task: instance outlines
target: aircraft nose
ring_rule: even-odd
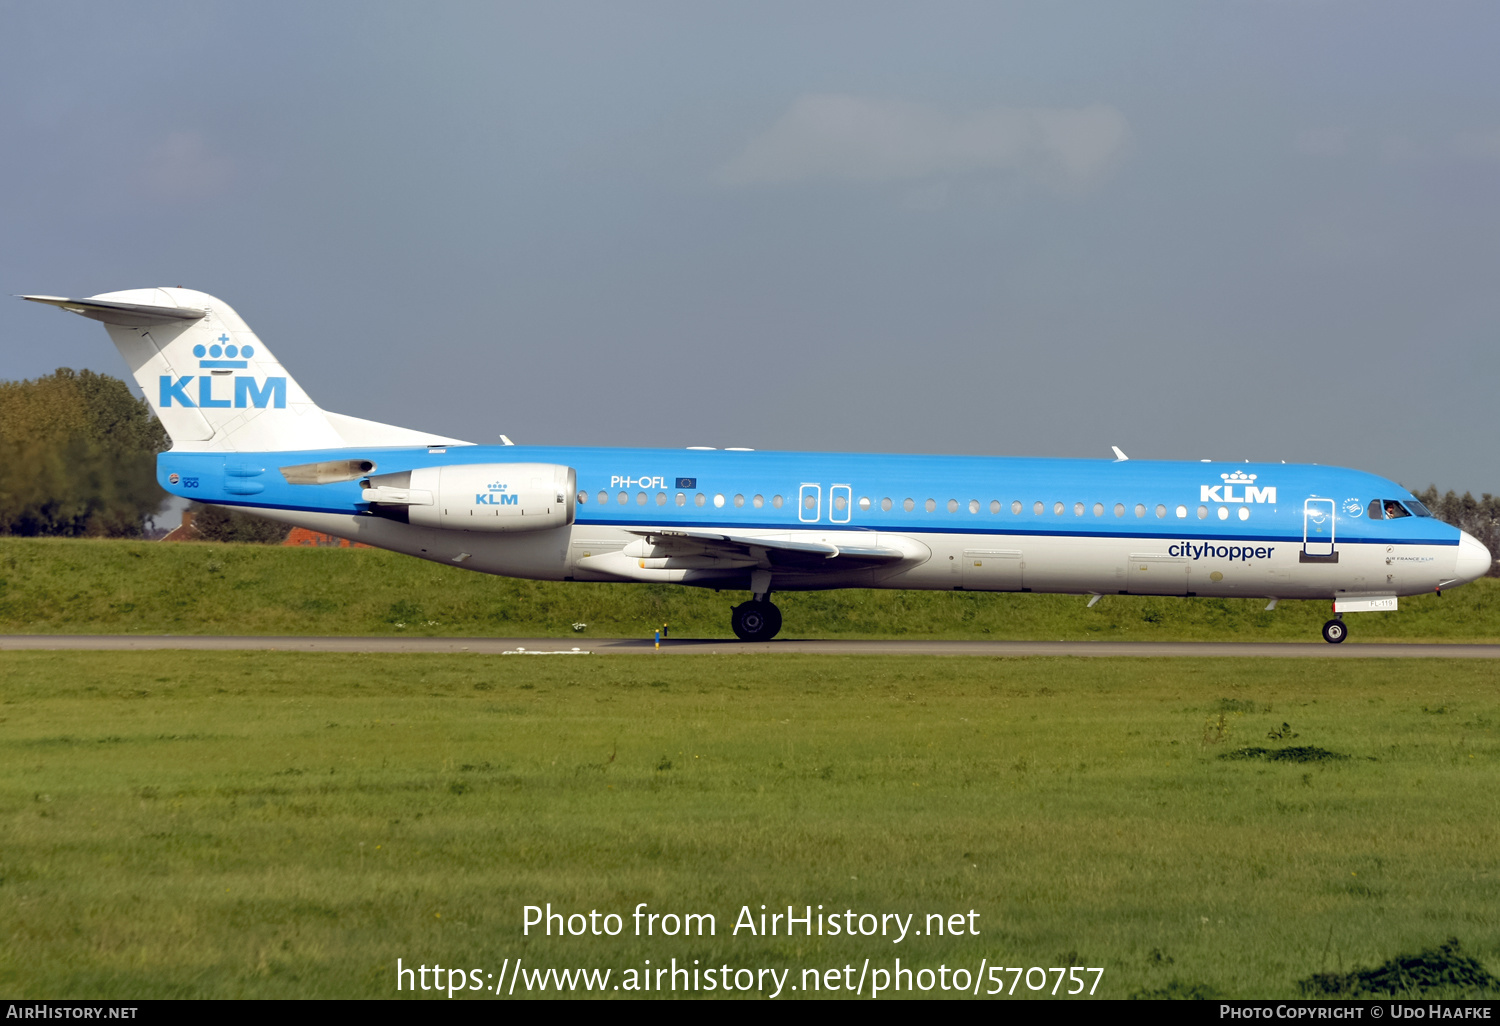
[[[1455,575],[1467,583],[1487,574],[1492,567],[1492,556],[1488,549],[1477,539],[1465,531],[1461,535]]]

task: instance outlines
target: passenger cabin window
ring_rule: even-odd
[[[959,508],[959,502],[955,499],[951,499],[947,501],[946,506],[948,512],[953,513],[957,512]]]
[[[1084,515],[1085,511],[1085,505],[1081,502],[1075,502],[1074,507],[1074,515],[1080,517]]]
[[[1013,515],[1017,515],[1021,513],[1022,507],[1022,503],[1018,500],[1014,500],[1011,505],[1011,511]]]
[[[989,505],[989,510],[992,515],[1000,513],[1001,505],[998,500],[992,500]]]
[[[1093,507],[1093,516],[1099,517],[1103,515],[1104,511],[1104,507],[1102,503],[1098,503],[1096,502]]]
[[[761,494],[755,494],[752,499],[752,507],[758,509],[763,508],[765,500]]]
[[[1042,515],[1044,511],[1044,503],[1040,501],[1036,501],[1034,504],[1033,511],[1034,515]]]
[[[881,499],[880,504],[881,511],[890,511],[893,506],[892,498],[886,497]]]
[[[772,497],[772,506],[777,509],[782,508],[784,501],[783,496],[777,494]]]
[[[936,510],[936,500],[928,497],[924,504],[925,511],[930,513]]]
[[[686,502],[686,497],[684,493],[678,492],[675,497],[675,504],[679,507],[683,507]]]
[[[902,501],[902,507],[904,511],[909,512],[913,511],[915,507],[915,500],[909,497]]]
[[[1053,511],[1054,515],[1060,516],[1064,514],[1065,508],[1064,503],[1059,501],[1054,503]]]

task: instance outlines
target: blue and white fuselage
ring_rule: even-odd
[[[208,503],[237,506],[277,519],[405,553],[495,574],[549,580],[632,580],[750,590],[753,570],[769,571],[775,591],[855,587],[1307,598],[1413,595],[1456,584],[1488,569],[1488,552],[1461,566],[1463,533],[1431,517],[1405,488],[1369,473],[1323,466],[817,453],[530,447],[447,446],[406,449],[361,448],[263,454],[165,453],[159,459],[160,484],[174,494]],[[487,467],[518,463],[571,468],[575,477],[562,524],[532,532],[420,526],[375,514],[360,482],[423,469],[465,465]],[[755,560],[695,534],[817,542],[847,549],[896,548],[903,558],[875,564],[841,561],[832,552],[781,558],[774,548]],[[351,459],[372,464],[358,479],[326,484],[290,484],[279,469]],[[484,509],[488,493],[447,495],[454,507]],[[1386,504],[1401,503],[1403,516],[1385,520]]]
[[[734,611],[741,637],[771,636],[781,621],[768,599],[773,591],[865,587],[1334,600],[1338,612],[1395,609],[1397,597],[1447,588],[1488,573],[1492,557],[1476,539],[1433,518],[1408,490],[1361,471],[1313,465],[689,450],[481,446],[321,411],[226,304],[202,293],[158,288],[75,300],[28,296],[103,321],[175,442],[159,459],[159,484],[176,496],[226,506],[435,561],[489,573],[546,580],[655,582],[751,591],[752,600]]]

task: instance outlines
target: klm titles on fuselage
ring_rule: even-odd
[[[1237,503],[1264,503],[1275,504],[1277,500],[1277,486],[1257,487],[1252,484],[1258,476],[1237,471],[1231,474],[1220,474],[1224,483],[1218,486],[1200,486],[1200,502]],[[1235,486],[1245,486],[1242,495],[1235,495]]]

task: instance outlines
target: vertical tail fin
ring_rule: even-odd
[[[46,296],[21,296],[102,321],[178,451],[279,451],[380,444],[464,443],[327,413],[317,406],[231,307],[212,296],[185,288],[155,288],[108,293],[80,300]]]

